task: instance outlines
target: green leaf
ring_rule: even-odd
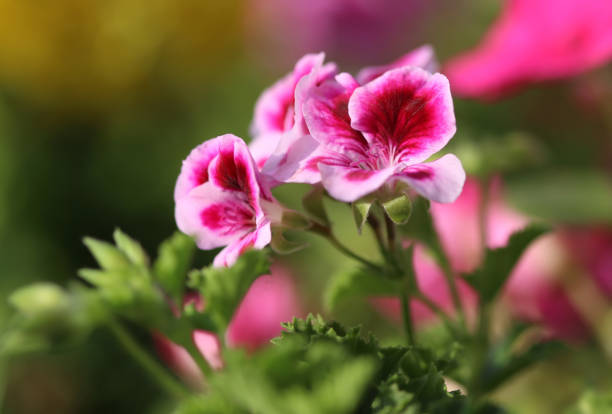
[[[43,282],[22,287],[10,295],[8,300],[10,304],[23,314],[31,317],[42,316],[59,313],[64,313],[70,306],[68,294],[65,290],[54,284]]]
[[[612,224],[612,181],[603,172],[578,170],[574,171],[562,170],[564,171],[553,171],[531,175],[525,178],[508,181],[505,188],[510,202],[514,206],[532,216],[565,223],[579,224],[597,222]]]
[[[128,236],[120,230],[116,229],[113,235],[116,245],[121,252],[134,264],[144,266],[148,266],[149,263],[149,259],[146,253],[140,244],[136,241]]]
[[[490,353],[480,374],[477,386],[480,392],[491,392],[517,374],[536,363],[541,362],[562,350],[566,349],[565,345],[559,342],[552,341],[539,343],[535,344],[525,351],[519,354],[514,354],[512,346],[513,342],[508,341],[491,348]]]
[[[149,326],[153,327],[171,314],[170,307],[157,286],[154,285],[150,269],[146,264],[147,260],[144,252],[138,243],[120,232],[114,232],[119,248],[108,243],[89,238],[85,238],[85,243],[99,263],[102,269],[80,269],[78,273],[84,279],[96,287],[97,293],[111,309],[121,315]]]
[[[90,289],[74,286],[69,289],[65,289],[50,283],[37,283],[20,288],[11,294],[9,301],[16,311],[10,323],[1,330],[0,341],[0,360],[4,357],[48,350],[54,347],[63,346],[70,346],[82,341],[93,328],[106,319],[106,313],[100,302],[100,298]]]
[[[211,315],[221,332],[224,332],[238,306],[252,284],[258,276],[269,273],[269,260],[266,252],[262,250],[249,250],[241,255],[233,266],[228,268],[210,266],[198,272],[190,272],[188,284],[190,287],[198,290],[206,304],[206,313]]]
[[[566,411],[566,414],[597,414],[612,413],[612,392],[609,391],[605,392],[598,392],[591,390],[584,392],[574,406]]]
[[[177,304],[181,304],[185,287],[185,283],[195,250],[195,244],[192,238],[181,233],[177,232],[172,236],[160,245],[157,259],[154,264],[153,268],[153,272],[160,285]]]
[[[87,237],[83,241],[101,267],[106,270],[123,269],[129,267],[130,263],[126,255],[110,243]]]
[[[506,246],[498,249],[487,249],[482,265],[471,274],[465,275],[465,279],[474,287],[479,294],[480,299],[485,303],[492,301],[505,283],[523,253],[530,244],[537,238],[548,231],[548,228],[540,225],[531,225],[524,229],[516,232],[511,236]]]
[[[339,303],[348,299],[355,298],[360,298],[376,296],[396,296],[400,287],[399,283],[384,276],[373,274],[372,270],[363,268],[354,268],[356,269],[345,270],[336,274],[331,278],[324,295],[324,302],[326,307],[329,311],[333,311]]]
[[[395,224],[402,225],[408,222],[411,216],[412,212],[412,205],[411,201],[407,196],[402,194],[398,197],[381,203],[383,208],[388,216]]]
[[[325,192],[324,188],[320,185],[315,185],[310,192],[305,195],[302,200],[302,204],[306,212],[314,219],[324,226],[328,226],[330,222],[323,203],[323,199]]]
[[[366,222],[371,208],[373,203],[368,201],[360,201],[352,203],[353,216],[359,233],[361,233],[363,226]]]
[[[369,412],[382,414],[429,413],[442,413],[461,412],[466,402],[465,397],[447,392],[440,367],[450,365],[448,360],[439,361],[432,352],[425,349],[413,347],[382,347],[372,335],[362,338],[359,327],[347,329],[336,322],[325,322],[322,317],[309,315],[306,320],[296,319],[284,325],[285,330],[280,337],[273,340],[274,346],[300,346],[307,350],[322,344],[337,344],[350,355],[357,357],[368,356],[375,359],[378,368],[368,388],[362,392],[358,408],[351,412]]]

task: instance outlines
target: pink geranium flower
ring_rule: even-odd
[[[373,80],[362,86],[347,73],[338,74],[335,78],[319,84],[311,82],[306,78],[301,81],[308,85],[303,104],[304,116],[310,135],[320,144],[313,154],[309,154],[304,170],[318,171],[323,185],[331,196],[341,201],[352,202],[379,189],[386,184],[392,186],[397,182],[404,182],[426,198],[441,202],[452,202],[459,194],[466,176],[459,160],[453,155],[448,154],[433,162],[424,162],[431,156],[443,148],[453,136],[456,130],[452,101],[447,79],[443,75],[430,73],[414,66],[404,66],[389,70],[377,77],[368,74]]]
[[[306,55],[297,62],[293,71],[282,78],[262,93],[256,102],[253,121],[251,127],[251,132],[253,139],[249,146],[252,154],[260,168],[276,149],[282,135],[290,131],[294,128],[298,129],[297,133],[303,135],[307,133],[303,124],[301,110],[296,111],[295,95],[297,83],[317,66],[318,81],[322,81],[335,75],[337,67],[332,63],[323,65],[324,53]]]
[[[302,312],[300,302],[293,279],[284,269],[278,266],[272,266],[271,275],[260,276],[252,285],[234,315],[226,333],[226,343],[232,347],[241,347],[253,351],[268,344],[269,340],[279,335],[282,329],[281,323],[302,316]],[[155,334],[155,344],[160,356],[188,382],[195,386],[200,385],[204,379],[195,362],[184,348],[172,342],[160,334]],[[214,370],[223,368],[223,362],[219,340],[215,334],[197,329],[192,336],[194,343],[202,355]],[[197,296],[190,300],[195,301],[198,308],[203,310],[205,305]]]
[[[502,14],[476,48],[451,60],[445,68],[445,72],[449,78],[454,92],[467,97],[495,98],[517,89],[525,84],[569,77],[603,64],[612,58],[612,2],[605,0],[507,0]]]
[[[208,141],[195,148],[184,162],[175,187],[176,221],[180,230],[186,234],[193,236],[201,249],[209,249],[226,246],[215,258],[214,266],[229,266],[235,262],[239,255],[249,248],[261,249],[271,241],[271,221],[280,220],[280,208],[263,182],[245,143],[240,138],[227,134]]]

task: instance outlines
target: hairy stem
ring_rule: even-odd
[[[153,358],[138,344],[127,330],[117,321],[112,319],[108,321],[108,326],[118,341],[123,347],[141,366],[144,370],[148,372],[167,393],[178,399],[181,399],[189,395],[187,389]]]

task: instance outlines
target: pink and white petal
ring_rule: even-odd
[[[347,202],[352,202],[375,191],[379,188],[393,175],[394,171],[392,167],[379,170],[366,170],[343,166],[335,166],[322,163],[318,164],[321,175],[323,185],[329,194],[334,198],[340,201]]]
[[[314,66],[309,74],[301,78],[295,87],[294,114],[295,117],[292,130],[293,133],[299,135],[304,135],[309,134],[309,132],[303,116],[303,104],[309,97],[312,90],[318,88],[321,84],[325,83],[333,78],[337,72],[336,64],[330,63],[322,65],[322,59],[318,64]]]
[[[448,154],[432,162],[408,166],[395,176],[398,179],[407,183],[420,194],[424,197],[436,202],[445,203],[450,203],[456,200],[461,193],[466,177],[465,172],[459,159],[454,154]]]
[[[438,70],[438,64],[436,60],[434,51],[431,45],[424,45],[404,55],[398,59],[386,65],[367,67],[361,70],[357,75],[357,80],[360,84],[364,84],[373,80],[380,76],[389,70],[407,66],[412,66],[419,67],[433,73]]]
[[[188,156],[183,162],[180,174],[176,183],[174,195],[175,200],[185,196],[193,189],[209,181],[209,176],[208,169],[210,164],[219,153],[221,147],[233,147],[233,143],[241,139],[231,134],[226,134],[204,142],[192,150]]]
[[[274,186],[286,182],[298,182],[315,183],[321,180],[318,174],[304,170],[307,161],[320,145],[311,135],[301,135],[297,131],[293,130],[283,136],[276,149],[263,166],[262,171],[267,186]]]
[[[193,190],[186,196],[176,201],[175,216],[178,228],[184,233],[193,237],[200,249],[210,249],[226,245],[238,239],[255,227],[256,217],[254,210],[239,193],[222,190],[209,182]]]
[[[350,74],[346,72],[338,73],[335,77],[336,82],[338,83],[348,91],[353,92],[356,88],[360,86],[360,83]]]
[[[394,157],[400,162],[411,164],[422,162],[444,147],[456,132],[455,118],[448,80],[441,74],[432,74],[422,69],[414,67],[403,67],[391,70],[365,85],[356,89],[349,100],[348,109],[352,127],[362,132],[371,146],[378,146],[391,149]]]
[[[239,239],[234,241],[218,253],[213,262],[214,267],[229,267],[233,265],[241,254],[250,248],[262,249],[271,242],[271,225],[268,223],[259,228],[254,230],[246,234]]]
[[[262,169],[269,157],[273,154],[281,139],[282,135],[281,133],[270,133],[256,136],[249,144],[249,149],[258,169]]]
[[[259,213],[259,199],[261,191],[257,168],[246,144],[240,138],[231,145],[219,146],[219,155],[210,163],[208,173],[210,181],[219,187],[225,190],[243,193],[248,199],[252,207]]]
[[[339,153],[350,154],[360,158],[367,158],[368,144],[362,133],[352,128],[348,110],[348,103],[357,83],[351,85],[351,78],[337,76],[343,83],[334,80],[330,80],[311,90],[308,97],[303,106],[304,117],[311,135],[325,147],[327,151],[334,151]]]
[[[336,70],[335,65],[331,64],[323,65],[324,57],[323,53],[318,54],[308,54],[301,58],[296,64],[293,71],[285,76],[263,92],[256,102],[254,117],[251,127],[251,135],[256,136],[272,133],[281,133],[291,129],[295,122],[294,115],[296,106],[294,102],[297,83],[315,68],[319,68],[320,76],[333,76]]]

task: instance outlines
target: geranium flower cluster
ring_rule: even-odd
[[[176,220],[181,231],[194,237],[202,250],[226,246],[215,258],[214,265],[229,266],[248,248],[262,248],[271,242],[271,227],[280,223],[285,209],[272,197],[271,188],[287,182],[321,183],[331,197],[344,202],[354,202],[367,196],[372,198],[414,192],[436,202],[453,202],[460,195],[466,175],[457,156],[447,154],[433,161],[427,161],[450,141],[456,130],[453,106],[448,80],[441,74],[432,72],[435,67],[433,51],[429,46],[424,46],[387,65],[362,69],[355,78],[348,73],[339,73],[334,63],[324,63],[324,54],[309,54],[299,60],[293,71],[263,92],[256,104],[252,130],[253,137],[250,147],[240,138],[233,135],[224,135],[205,142],[193,150],[184,163],[175,188]]]

